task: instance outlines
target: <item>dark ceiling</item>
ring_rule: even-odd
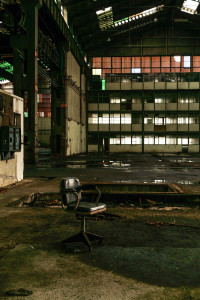
[[[141,32],[144,32],[153,26],[162,26],[176,22],[180,24],[181,22],[185,24],[188,23],[193,26],[200,24],[200,4],[196,14],[194,15],[183,12],[179,9],[182,7],[184,0],[156,0],[152,1],[146,0],[137,0],[133,1],[129,0],[62,0],[62,4],[68,9],[68,21],[70,26],[78,37],[85,50],[90,50],[99,46],[100,44],[105,46],[109,42],[114,43],[125,35],[129,34],[130,32],[136,36],[140,35]],[[99,26],[99,23],[96,11],[104,9],[108,7],[112,7],[113,15],[113,22],[136,14],[148,9],[159,6],[164,4],[163,9],[158,12],[135,22],[129,22],[121,26],[111,28],[102,31]],[[138,23],[138,27],[134,25]]]

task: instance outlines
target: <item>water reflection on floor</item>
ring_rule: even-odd
[[[83,180],[91,180],[115,182],[150,183],[159,184],[166,183],[189,184],[194,184],[198,185],[200,182],[200,154],[187,154],[182,155],[172,154],[146,154],[126,153],[96,154],[84,154],[67,157],[52,157],[48,155],[40,155],[38,164],[34,166],[30,165],[25,165],[25,177],[55,176],[57,178],[68,176],[80,177]]]

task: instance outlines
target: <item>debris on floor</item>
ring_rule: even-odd
[[[184,227],[189,228],[200,229],[200,227],[193,226],[189,225],[176,224],[174,220],[174,223],[162,222],[161,221],[153,222],[148,221],[147,224],[150,225],[158,227],[161,226],[173,226]]]
[[[8,296],[28,296],[32,294],[32,291],[27,290],[22,288],[19,288],[21,289],[7,291],[6,294]]]
[[[99,214],[97,215],[99,216],[91,216],[85,219],[94,220],[104,220],[113,221],[118,220],[122,218],[120,215],[113,214],[111,213],[104,212]],[[81,220],[81,218],[79,217],[76,218],[79,220]]]

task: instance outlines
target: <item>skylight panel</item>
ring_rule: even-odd
[[[156,13],[163,9],[164,5],[159,5],[161,6],[154,7],[150,9],[146,10],[134,15],[128,17],[114,22],[114,26],[116,27],[124,24],[129,22],[138,20],[151,15]]]
[[[96,12],[98,19],[100,28],[102,31],[114,27],[113,16],[112,7],[107,7],[107,8],[97,11]]]
[[[181,11],[191,14],[197,14],[197,9],[199,5],[199,1],[195,0],[185,0],[183,3],[183,5],[181,9]]]

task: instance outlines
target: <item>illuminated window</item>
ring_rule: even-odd
[[[132,68],[132,73],[141,73],[141,68]]]
[[[180,94],[178,99],[178,103],[188,103],[189,101],[188,96],[183,94]]]
[[[188,137],[178,137],[178,145],[188,145]]]
[[[122,136],[121,139],[121,144],[131,144],[131,135],[126,135],[128,136]]]
[[[181,56],[174,56],[175,63],[176,62],[181,62]]]
[[[188,117],[183,116],[179,116],[178,119],[178,124],[188,124]]]
[[[109,114],[99,114],[99,124],[109,124]]]
[[[148,136],[145,136],[144,139],[144,143],[145,145],[154,144],[154,136],[150,136],[152,135]]]
[[[142,136],[132,136],[132,144],[134,145],[138,145],[142,144]]]
[[[166,136],[166,145],[176,145],[177,139],[176,137],[172,136]]]
[[[155,125],[165,125],[165,118],[163,117],[158,116],[156,117],[155,118]]]
[[[138,104],[142,103],[142,99],[140,98],[132,98],[132,103],[134,104]]]
[[[131,124],[131,114],[121,114],[121,124]]]
[[[189,145],[198,145],[199,143],[199,138],[197,137],[190,137],[189,140]]]
[[[98,114],[89,114],[88,117],[88,124],[98,124]]]
[[[110,114],[110,124],[120,124],[120,114]]]
[[[189,119],[189,124],[198,124],[199,122],[199,118],[196,114],[196,116],[190,116]]]
[[[111,98],[110,100],[110,104],[111,103],[119,104],[120,102],[120,98]]]
[[[92,71],[92,75],[100,75],[100,77],[102,73],[102,69],[93,69]]]
[[[158,145],[165,145],[165,137],[163,136],[155,136],[155,144]]]
[[[120,137],[113,137],[115,138],[110,138],[110,144],[113,145],[120,145]]]
[[[170,115],[166,115],[166,124],[169,125],[173,124],[177,124],[177,117],[172,114],[168,114]]]
[[[155,103],[162,104],[160,103],[165,103],[165,98],[155,98]]]
[[[184,68],[190,68],[191,64],[190,63],[190,56],[184,56]]]

